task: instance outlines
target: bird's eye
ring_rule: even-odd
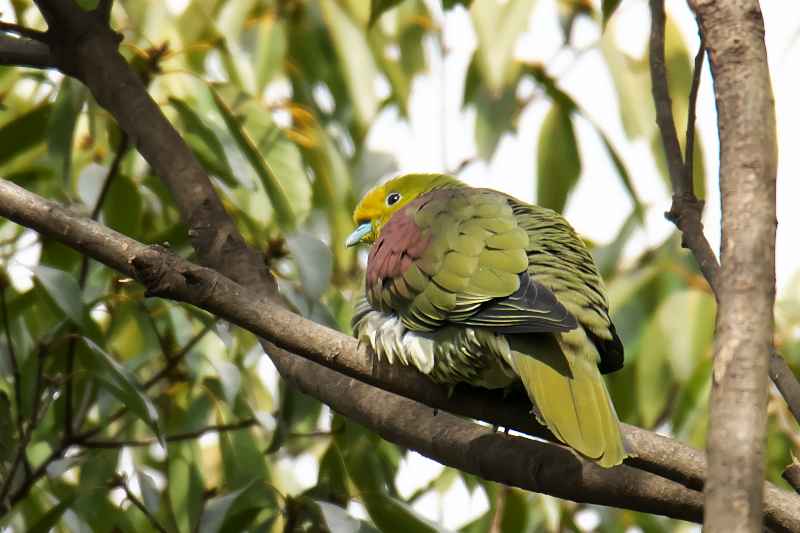
[[[388,206],[392,206],[396,204],[401,198],[402,196],[401,194],[396,192],[392,192],[387,196],[386,201],[386,205]]]

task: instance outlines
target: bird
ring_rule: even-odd
[[[353,336],[372,347],[377,356],[393,364],[412,365],[436,382],[453,387],[459,383],[492,389],[506,389],[521,381],[533,405],[532,414],[562,442],[602,467],[616,466],[635,453],[621,431],[618,417],[601,374],[619,370],[624,364],[624,348],[610,317],[602,279],[585,245],[562,214],[491,189],[474,188],[446,174],[411,174],[394,178],[368,192],[358,204],[353,216],[357,229],[346,238],[345,245],[370,244],[365,276],[365,289],[356,302],[352,322]]]

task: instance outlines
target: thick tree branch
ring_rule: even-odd
[[[20,38],[12,37],[7,33],[0,31],[0,65],[19,66],[43,69],[54,67],[54,61],[50,53],[50,48],[41,42],[28,38]]]
[[[762,527],[763,480],[765,469],[763,454],[767,396],[767,372],[773,345],[773,313],[775,289],[774,262],[776,221],[775,194],[777,151],[775,112],[764,38],[763,20],[757,0],[691,0],[690,4],[696,13],[702,37],[707,46],[717,102],[720,143],[720,182],[722,209],[721,268],[716,288],[718,304],[713,375],[708,434],[709,476],[706,488],[706,527],[708,531],[759,531]]]
[[[482,420],[540,437],[554,439],[529,413],[530,403],[522,394],[503,400],[500,392],[459,386],[450,398],[446,388],[437,385],[412,368],[378,363],[366,349],[355,340],[295,315],[267,299],[254,294],[213,271],[195,266],[159,247],[148,247],[7,182],[0,182],[0,214],[57,240],[143,283],[152,293],[198,305],[254,332],[281,346],[319,363],[315,364],[283,351],[273,356],[285,379],[329,404],[337,410],[388,437],[402,427],[417,429],[413,439],[430,439],[423,427],[416,425],[420,417],[432,415],[431,407]],[[623,426],[626,436],[639,454],[638,458],[626,460],[631,467],[671,478],[693,490],[703,486],[705,466],[702,452],[680,443],[631,426]],[[787,510],[800,505],[799,497],[771,485],[766,495],[769,522],[779,531],[800,531],[800,518]],[[398,411],[386,410],[393,395],[353,380],[352,376],[404,396],[409,396],[429,407],[412,402]],[[436,454],[423,447],[411,446],[441,462],[457,467],[452,461],[461,452],[440,442]],[[365,401],[349,406],[341,405],[343,382]],[[634,484],[618,505],[626,498],[642,498],[642,487]],[[521,487],[556,494],[562,490],[539,484]],[[617,469],[598,469],[593,476],[614,476]],[[560,485],[569,474],[570,463],[560,465],[569,470],[558,475]],[[519,464],[525,464],[527,451],[520,451]],[[411,429],[404,429],[404,439],[411,439]],[[360,415],[356,404],[370,409]],[[566,456],[548,456],[548,461]],[[490,475],[487,466],[482,475]],[[558,447],[542,444],[545,449]]]

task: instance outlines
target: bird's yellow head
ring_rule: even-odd
[[[367,193],[355,209],[354,218],[357,229],[346,238],[346,246],[352,246],[361,243],[373,244],[379,236],[382,228],[393,214],[421,195],[434,189],[459,187],[464,186],[461,182],[451,176],[440,174],[411,174],[392,179],[382,185],[377,186]]]

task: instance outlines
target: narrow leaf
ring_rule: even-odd
[[[621,0],[602,0],[602,15],[603,17],[602,24],[603,29],[604,31],[610,18],[613,14],[621,2]]]
[[[218,177],[231,187],[238,185],[238,181],[234,176],[228,159],[221,142],[212,128],[208,126],[196,112],[184,101],[174,97],[169,97],[169,104],[178,112],[186,132],[185,138],[190,148],[195,154],[206,171]]]
[[[47,137],[48,151],[53,167],[57,173],[57,177],[64,183],[69,183],[72,154],[73,137],[78,116],[83,106],[85,92],[80,84],[76,92],[72,79],[68,77],[64,79],[48,120]]]
[[[213,98],[230,133],[239,148],[259,177],[274,210],[278,226],[285,232],[291,232],[307,215],[310,209],[310,184],[304,169],[301,156],[297,148],[274,122],[269,112],[249,95],[229,84],[213,84],[210,88]]]
[[[48,533],[60,520],[64,512],[73,505],[79,494],[74,494],[61,501],[46,513],[39,518],[27,531],[30,533]]]
[[[367,28],[371,29],[383,13],[400,4],[404,0],[371,0],[370,5],[370,17]]]
[[[84,325],[83,318],[83,310],[84,304],[81,292],[77,282],[70,274],[65,271],[41,265],[30,268],[38,280],[49,295],[63,312],[78,325]]]
[[[13,119],[0,127],[0,167],[16,156],[34,147],[44,141],[47,129],[48,119],[52,106],[51,104],[44,104]]]
[[[324,293],[332,276],[333,258],[330,248],[315,236],[303,230],[299,230],[295,233],[286,237],[286,242],[294,259],[304,294],[311,301],[317,301]]]
[[[556,102],[546,117],[540,133],[537,162],[537,177],[538,187],[537,204],[562,212],[568,195],[577,182],[581,172],[581,164],[575,134],[569,113],[560,103]]]
[[[153,478],[137,467],[135,470],[138,480],[144,506],[151,514],[156,515],[160,509],[161,497],[161,493],[155,483]]]
[[[601,137],[618,173],[634,204],[634,212],[639,222],[644,223],[645,208],[639,199],[630,179],[630,177],[624,164],[617,152],[604,132],[595,126],[595,129]]]
[[[88,350],[79,350],[79,355],[85,368],[94,374],[115,397],[149,426],[165,447],[163,436],[158,424],[159,420],[158,413],[143,386],[136,376],[112,358],[90,340],[84,337],[83,341]]]
[[[241,384],[241,375],[238,367],[234,364],[226,361],[218,360],[211,360],[212,363],[219,375],[226,402],[233,407],[236,396]]]
[[[373,54],[362,30],[345,11],[340,8],[338,3],[333,1],[324,1],[319,3],[320,8],[340,63],[340,67],[343,71],[345,81],[356,115],[358,125],[365,133],[377,114],[380,102],[375,89],[374,81],[379,73]]]
[[[229,509],[238,497],[244,492],[247,487],[234,491],[226,495],[209,502],[204,511],[199,526],[199,533],[216,533],[220,531]]]

